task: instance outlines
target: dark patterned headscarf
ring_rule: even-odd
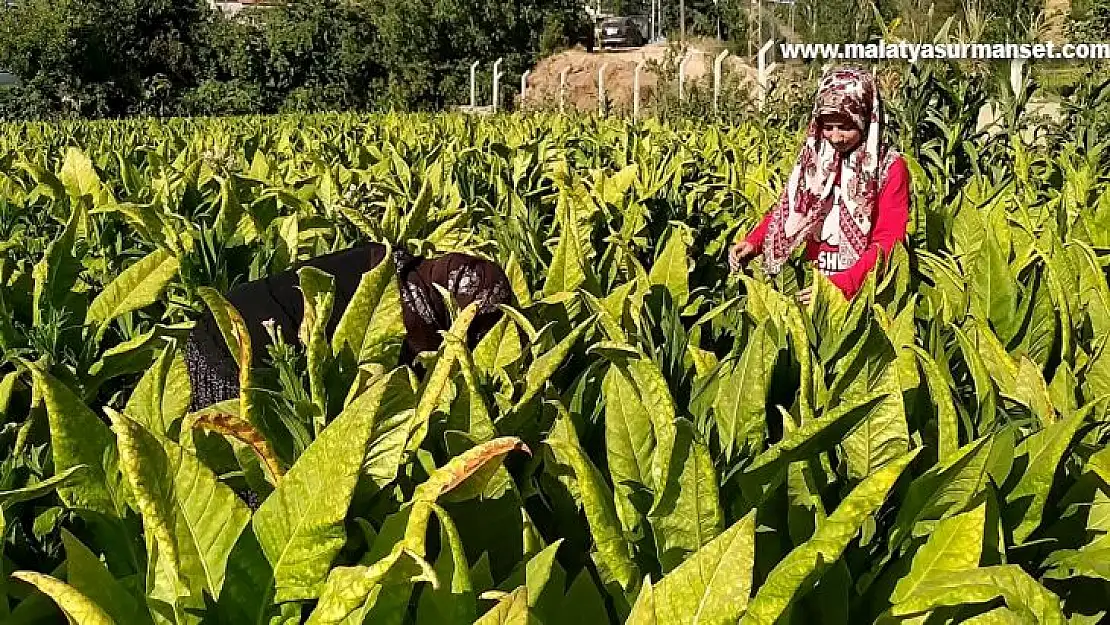
[[[806,139],[790,177],[770,220],[763,246],[765,270],[771,274],[777,274],[794,249],[819,229],[839,247],[840,265],[846,267],[855,263],[866,248],[881,182],[898,153],[886,143],[883,135],[884,117],[880,98],[873,75],[866,69],[854,67],[836,67],[826,72],[821,79]],[[851,120],[863,134],[861,146],[843,156],[822,137],[821,116],[839,114]]]

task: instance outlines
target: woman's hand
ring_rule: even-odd
[[[732,271],[737,271],[756,255],[756,247],[747,241],[742,241],[734,244],[730,249],[729,254],[729,264]]]
[[[797,298],[803,306],[808,306],[812,300],[813,291],[813,287],[806,287],[797,293]]]

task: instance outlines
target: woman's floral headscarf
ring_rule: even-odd
[[[880,98],[873,75],[864,68],[838,67],[828,70],[821,79],[805,143],[768,225],[763,247],[765,270],[772,275],[777,274],[794,249],[823,224],[836,230],[841,266],[848,267],[855,263],[866,249],[881,182],[898,153],[883,140],[884,117]],[[863,133],[862,144],[844,157],[822,137],[821,115],[840,114],[851,120]],[[832,215],[834,187],[839,187],[840,202],[835,202],[837,212]]]

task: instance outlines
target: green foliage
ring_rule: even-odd
[[[1106,137],[1086,131],[1104,120],[1097,93],[1043,145],[1025,143],[1015,114],[1002,141],[966,125],[968,111],[992,95],[984,85],[960,86],[959,67],[912,69],[891,98],[899,129],[919,120],[921,145],[905,151],[913,177],[914,234],[850,303],[797,258],[773,281],[753,267],[740,277],[723,269],[728,244],[766,212],[789,171],[798,129],[778,118],[729,126],[529,115],[494,117],[347,114],[0,126],[0,391],[0,510],[4,524],[0,617],[6,622],[173,623],[491,623],[982,622],[1093,622],[1105,617],[1110,496],[1107,422],[1109,305]],[[218,293],[224,288],[369,239],[429,255],[460,250],[498,260],[510,277],[517,300],[473,351],[464,341],[477,308],[458,309],[439,353],[425,355],[423,378],[399,364],[400,288],[388,263],[365,275],[331,337],[322,326],[334,304],[332,275],[300,271],[307,316],[296,342],[267,344],[268,357],[254,358],[238,315]],[[184,333],[209,308],[243,369],[241,397],[190,415],[181,345]],[[811,283],[815,302],[801,307],[793,294]]]

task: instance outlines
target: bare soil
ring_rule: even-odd
[[[641,74],[641,103],[648,102],[659,87],[660,77],[656,70],[670,60],[676,64],[678,52],[669,50],[667,44],[658,43],[636,48],[588,52],[580,47],[564,51],[540,61],[529,76],[525,106],[557,103],[559,98],[560,73],[567,69],[567,84],[566,105],[568,110],[593,111],[598,110],[598,73],[603,64],[607,64],[605,79],[607,100],[616,108],[628,109],[632,107],[635,67],[642,61],[647,63]],[[722,48],[690,46],[689,53],[693,56],[687,64],[687,80],[693,81],[712,76],[713,60]],[[755,70],[739,59],[731,56],[725,59],[726,73],[739,76],[740,80],[755,83]]]

